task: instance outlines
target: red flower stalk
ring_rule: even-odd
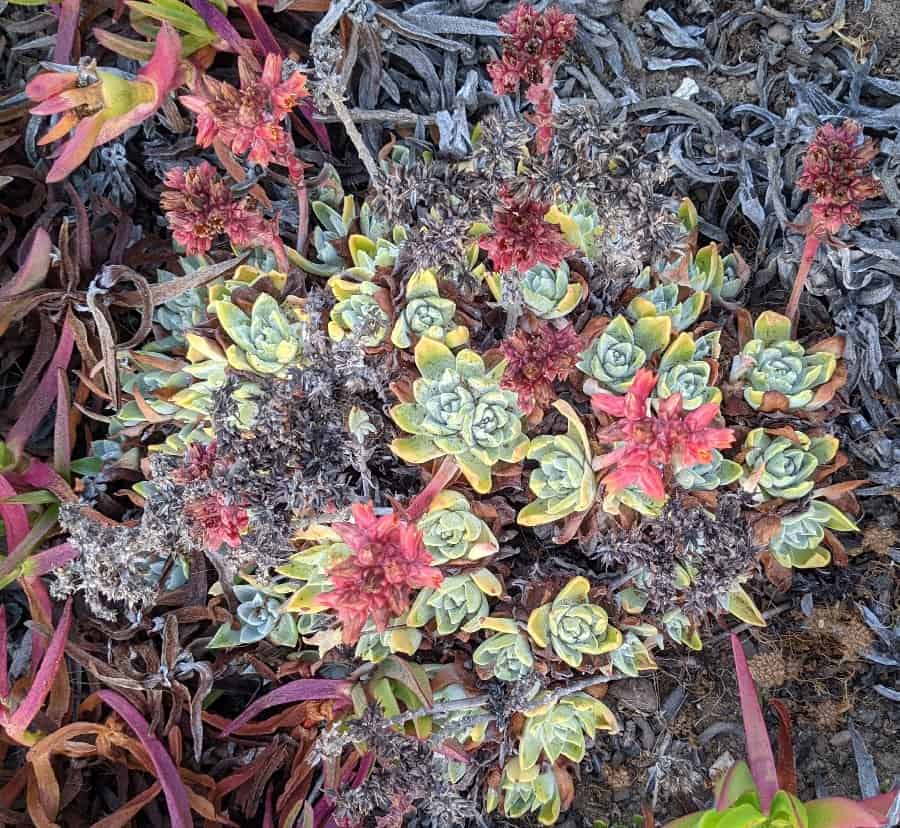
[[[786,315],[795,323],[801,295],[820,243],[838,244],[834,236],[843,226],[856,227],[861,221],[860,205],[862,201],[878,196],[881,192],[880,184],[874,177],[865,174],[866,167],[877,155],[878,149],[873,140],[863,136],[860,125],[853,121],[846,121],[840,126],[827,124],[818,130],[804,157],[803,168],[796,182],[797,188],[812,193],[811,219],[805,228],[806,239],[801,260],[786,310]]]
[[[295,69],[284,75],[284,60],[279,54],[269,53],[266,58],[262,74],[257,78],[243,58],[237,58],[242,86],[239,90],[227,83],[203,76],[207,95],[182,96],[180,100],[189,109],[197,114],[197,145],[210,146],[217,137],[239,156],[246,154],[249,162],[265,167],[272,163],[286,167],[292,179],[296,181],[302,177],[303,165],[296,155],[291,132],[283,126],[284,119],[308,94],[305,75]]]
[[[266,220],[252,196],[235,197],[224,180],[209,162],[203,161],[198,165],[187,168],[173,168],[167,172],[164,183],[167,188],[160,197],[160,204],[176,242],[184,246],[188,255],[199,255],[210,251],[218,235],[227,235],[232,244],[241,247],[256,245],[273,245],[278,249],[280,242],[273,221]]]
[[[400,616],[410,608],[410,589],[439,586],[443,578],[441,571],[433,566],[431,557],[423,545],[421,534],[413,522],[395,513],[377,517],[371,504],[354,504],[352,508],[354,523],[336,524],[332,527],[353,552],[350,556],[327,571],[334,589],[319,596],[318,603],[334,610],[343,623],[343,643],[352,644],[359,639],[363,627],[370,616],[379,631],[384,631],[392,617]]]
[[[232,548],[241,546],[241,535],[245,533],[249,524],[249,514],[242,506],[225,503],[224,496],[218,492],[207,497],[188,503],[185,508],[185,514],[196,530],[202,533],[205,546],[211,551],[218,551],[223,543]]]
[[[564,54],[567,43],[574,38],[576,29],[576,18],[574,14],[565,14],[556,7],[550,7],[542,14],[526,3],[520,3],[517,7],[499,19],[499,27],[507,36],[504,40],[502,57],[497,61],[492,62],[487,66],[496,94],[514,93],[520,83],[531,84],[541,83],[546,67],[551,67]]]
[[[217,442],[214,440],[207,444],[203,444],[196,442],[190,444],[184,465],[171,473],[172,480],[181,485],[185,485],[197,481],[207,480],[211,478],[214,470],[217,458]]]
[[[545,156],[549,152],[552,140],[554,127],[553,118],[553,104],[556,98],[553,88],[553,69],[549,65],[545,70],[542,82],[531,86],[526,93],[527,100],[533,104],[534,110],[527,118],[537,129],[535,139],[537,151]]]
[[[616,467],[603,481],[609,494],[614,494],[634,485],[652,499],[663,500],[666,496],[663,472],[669,468],[676,470],[710,462],[712,449],[727,448],[734,440],[733,429],[709,427],[719,413],[718,403],[707,403],[688,413],[683,410],[681,393],[675,393],[660,402],[658,414],[654,415],[648,404],[648,398],[655,386],[656,375],[648,369],[640,369],[626,395],[619,396],[603,392],[591,396],[592,408],[596,414],[604,413],[617,418],[617,422],[597,433],[597,439],[602,443],[619,445],[612,451],[598,458],[600,468]]]
[[[517,201],[507,190],[502,190],[499,195],[504,207],[494,209],[492,232],[480,239],[479,243],[490,259],[494,270],[502,272],[513,270],[524,273],[537,264],[542,263],[555,268],[576,249],[566,241],[558,226],[545,221],[544,217],[550,207],[535,200]]]
[[[564,380],[574,367],[582,346],[571,324],[559,330],[545,322],[540,322],[532,331],[518,330],[500,345],[501,352],[508,361],[500,386],[518,393],[518,406],[525,415],[530,415],[536,407],[545,409],[556,397],[553,386],[554,380]]]

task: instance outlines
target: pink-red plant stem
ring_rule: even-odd
[[[798,309],[801,297],[810,271],[821,241],[819,237],[811,233],[806,238],[800,262],[786,309],[784,314],[791,320],[791,332],[792,336],[796,334]]]

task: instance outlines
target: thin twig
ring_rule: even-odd
[[[347,110],[350,120],[355,123],[383,123],[397,126],[414,125],[421,121],[426,126],[434,126],[438,121],[435,116],[416,113],[407,109],[394,110],[374,109],[363,109],[355,108]],[[316,115],[316,120],[326,123],[332,123],[343,122],[338,115],[320,115]]]
[[[376,181],[379,177],[379,169],[362,136],[355,124],[350,112],[341,96],[335,91],[327,89],[326,94],[333,107],[338,118],[344,127],[354,146],[372,182]]]
[[[711,646],[727,639],[732,635],[736,635],[749,629],[754,625],[743,623],[730,630],[722,633],[714,637],[709,641],[709,645]],[[786,602],[762,613],[762,617],[766,620],[777,616],[793,606],[793,602]]]

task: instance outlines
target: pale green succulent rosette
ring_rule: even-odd
[[[723,304],[735,299],[743,288],[748,268],[734,252],[723,258],[718,251],[718,247],[714,242],[696,252],[690,263],[688,271],[688,280],[692,289],[708,293],[716,303]]]
[[[594,472],[591,463],[592,455],[586,431],[574,409],[564,401],[556,401],[553,406],[568,420],[568,429],[565,435],[543,435],[532,440],[527,457],[540,463],[539,467],[530,474],[529,486],[536,498],[518,513],[517,522],[524,526],[536,526],[563,519],[571,514],[586,511],[594,502],[597,491]]]
[[[425,547],[437,565],[454,562],[477,561],[495,554],[500,546],[486,523],[472,512],[471,505],[465,496],[456,491],[444,490],[432,500],[427,513],[416,523],[422,534]]]
[[[291,595],[286,601],[284,608],[286,612],[301,614],[313,614],[319,612],[321,608],[316,601],[317,596],[332,589],[333,585],[327,575],[328,570],[351,554],[351,549],[331,530],[324,527],[316,527],[305,534],[308,539],[321,541],[292,555],[286,563],[276,568],[277,573],[289,579],[293,584]]]
[[[770,542],[769,549],[776,561],[787,568],[816,568],[828,565],[831,560],[831,551],[823,544],[826,528],[835,531],[858,531],[857,525],[833,505],[819,500],[813,500],[807,509],[800,514],[783,517],[779,531]]]
[[[447,455],[453,455],[471,486],[479,493],[488,493],[492,483],[492,468],[497,462],[516,463],[525,458],[529,442],[522,430],[522,416],[515,393],[500,388],[499,383],[506,365],[505,360],[488,372],[481,357],[471,350],[464,350],[455,356],[446,345],[430,339],[421,339],[415,349],[415,361],[422,377],[413,383],[414,402],[397,404],[390,413],[398,427],[415,436],[393,440],[391,450],[405,462],[422,463]]]
[[[263,279],[268,279],[272,286],[278,291],[283,291],[287,281],[287,274],[276,270],[264,271],[256,267],[246,264],[238,266],[231,277],[223,281],[210,284],[207,289],[209,302],[207,307],[208,313],[215,314],[216,310],[215,303],[219,301],[230,301],[235,291],[245,289],[254,285]]]
[[[635,633],[628,631],[620,645],[612,652],[612,663],[614,667],[624,674],[631,677],[638,677],[640,670],[655,670],[657,666],[644,642]]]
[[[468,342],[469,332],[466,326],[455,324],[456,305],[453,301],[440,297],[436,276],[431,270],[421,270],[412,275],[406,287],[406,303],[399,314],[391,335],[391,341],[397,348],[407,348],[411,346],[414,339],[429,338],[443,343],[453,350]]]
[[[367,235],[357,234],[351,235],[348,240],[348,247],[353,265],[341,274],[357,280],[371,281],[380,269],[392,270],[395,264],[402,246],[406,239],[406,231],[404,227],[398,225],[392,228],[391,238],[372,238]]]
[[[608,615],[603,608],[588,601],[589,583],[585,578],[578,576],[569,581],[552,602],[536,608],[529,617],[528,632],[537,645],[542,648],[550,647],[555,654],[571,667],[579,668],[585,655],[599,655],[616,649],[623,642],[619,631],[608,625]]]
[[[510,619],[488,617],[481,621],[480,628],[496,630],[496,634],[487,638],[473,653],[473,660],[476,665],[489,670],[494,677],[501,681],[514,682],[523,679],[533,670],[534,658],[527,638],[519,632],[516,623]]]
[[[586,752],[586,739],[593,739],[598,730],[613,734],[619,731],[618,721],[608,707],[588,694],[579,692],[525,714],[526,718],[519,746],[519,759],[522,768],[526,770],[536,765],[542,752],[550,762],[556,762],[562,755],[576,763],[582,762]]]
[[[660,622],[667,633],[673,641],[683,644],[693,651],[702,651],[702,643],[697,626],[681,609],[675,608],[668,611],[662,615]]]
[[[309,205],[318,222],[313,229],[311,241],[318,261],[314,262],[296,254],[296,261],[304,270],[319,276],[330,276],[344,269],[346,264],[339,251],[341,244],[349,235],[352,226],[357,217],[356,203],[352,196],[347,196],[337,202],[340,212],[323,200],[315,200]]]
[[[546,221],[558,225],[566,241],[575,247],[586,257],[593,258],[597,249],[597,241],[604,231],[597,210],[588,199],[581,199],[573,205],[552,205],[545,216]]]
[[[443,717],[442,730],[449,732],[464,746],[468,744],[480,745],[485,739],[489,723],[484,722],[471,725],[461,723],[471,718],[471,711],[463,709],[451,712]],[[436,704],[447,702],[461,701],[471,697],[471,693],[461,684],[453,683],[434,691],[433,697]],[[454,784],[458,783],[465,775],[469,766],[464,762],[453,760],[448,760],[446,770],[447,779]]]
[[[751,431],[746,437],[743,448],[746,453],[744,463],[747,469],[745,488],[753,492],[757,501],[779,498],[795,500],[806,496],[815,486],[814,474],[821,465],[825,465],[835,457],[839,446],[839,440],[832,436],[811,438],[800,432],[794,432],[794,440],[782,435],[770,436],[763,427]]]
[[[372,283],[362,282],[354,286],[353,292],[343,295],[331,310],[327,328],[331,339],[338,342],[348,335],[358,337],[361,346],[371,348],[378,347],[384,340],[387,335],[390,321],[388,314],[377,301],[376,296],[380,289]]]
[[[450,635],[461,629],[467,632],[473,632],[481,628],[481,623],[490,613],[488,598],[502,595],[502,584],[487,568],[477,570],[446,578],[437,588],[424,588],[418,593],[408,614],[407,624],[418,629],[434,619],[437,631],[441,635]]]
[[[604,495],[602,507],[605,512],[616,515],[620,514],[620,506],[625,506],[647,517],[658,517],[666,503],[666,499],[656,499],[646,494],[636,486],[632,485],[614,493],[608,493]]]
[[[525,306],[533,313],[540,318],[548,320],[560,318],[574,310],[581,300],[583,293],[582,285],[577,282],[570,282],[570,270],[568,264],[564,260],[556,270],[543,263],[537,265],[525,273],[521,280],[522,299]]]
[[[684,410],[693,410],[707,403],[720,403],[722,399],[721,391],[712,385],[712,367],[706,360],[717,358],[720,352],[719,339],[720,331],[715,331],[695,341],[689,333],[680,333],[665,350],[660,360],[655,396],[663,400],[675,393],[681,393]]]
[[[690,491],[712,491],[730,484],[740,479],[743,473],[741,465],[724,457],[718,449],[711,450],[712,458],[709,463],[695,465],[689,468],[682,468],[677,471],[675,477],[676,483],[684,489]]]
[[[695,292],[682,301],[678,301],[679,285],[667,283],[639,295],[630,302],[626,312],[632,320],[657,316],[668,316],[672,321],[672,329],[677,332],[684,331],[695,322],[702,312],[706,296],[704,292]]]
[[[249,317],[236,305],[226,299],[214,302],[216,316],[225,331],[234,343],[225,350],[229,364],[236,369],[264,375],[285,376],[288,368],[303,365],[303,345],[306,335],[305,317],[297,308],[291,311],[294,320],[290,320],[274,298],[264,293],[256,297]]]
[[[419,630],[410,628],[407,624],[406,614],[400,617],[392,620],[387,630],[379,632],[371,621],[367,622],[362,631],[355,649],[355,655],[362,660],[374,663],[379,663],[392,654],[401,653],[410,656],[416,652],[421,644],[423,636]]]
[[[661,350],[668,345],[672,327],[671,318],[663,316],[640,319],[632,326],[621,314],[612,320],[601,335],[594,340],[586,351],[581,354],[577,367],[591,378],[585,383],[585,393],[591,394],[603,389],[621,394],[626,392],[632,383],[636,373],[656,351]]]
[[[526,770],[522,768],[518,756],[508,762],[502,773],[500,787],[503,793],[503,808],[505,816],[516,819],[536,810],[538,822],[543,825],[553,825],[558,819],[561,807],[561,796],[555,776],[551,768],[542,771],[539,765],[534,765]],[[496,809],[498,803],[495,795],[489,792],[485,803],[486,809],[489,813]]]
[[[235,630],[228,624],[221,625],[207,646],[211,649],[233,647],[257,642],[266,639],[277,645],[292,647],[296,645],[298,638],[297,629],[292,617],[284,611],[282,602],[276,597],[248,585],[236,585],[233,592],[239,603],[234,620],[239,623],[239,628]]]
[[[814,389],[828,382],[836,371],[837,359],[833,354],[824,352],[808,354],[802,344],[790,338],[791,323],[787,317],[766,310],[757,319],[754,326],[754,338],[745,345],[741,353],[733,359],[730,380],[744,384],[744,398],[751,407],[758,409],[764,406],[766,394],[772,392],[783,396],[789,408],[813,410],[825,404],[825,401],[816,402]]]

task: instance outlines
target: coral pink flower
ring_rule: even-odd
[[[601,443],[616,444],[616,449],[598,458],[600,468],[616,467],[603,481],[608,493],[614,494],[634,485],[651,498],[661,500],[666,496],[663,472],[668,468],[676,470],[710,462],[712,449],[725,448],[734,443],[733,429],[709,427],[719,414],[718,403],[707,403],[688,413],[683,410],[681,394],[676,393],[660,402],[658,414],[654,416],[648,405],[648,399],[655,386],[657,376],[649,369],[640,369],[625,397],[603,392],[593,395],[590,400],[595,413],[604,413],[617,418],[617,422],[597,433],[597,438]]]
[[[863,172],[877,154],[877,149],[872,139],[863,137],[859,124],[848,120],[840,126],[827,124],[818,130],[804,157],[802,172],[797,180],[797,188],[810,191],[813,197],[811,230],[817,236],[827,238],[840,231],[843,226],[855,227],[861,220],[859,205],[863,200],[880,195],[881,188],[877,180]]]
[[[205,498],[188,503],[185,508],[185,515],[196,530],[202,533],[204,545],[211,551],[217,551],[223,543],[234,549],[241,545],[241,535],[245,533],[249,525],[249,514],[242,506],[225,503],[224,496],[218,492]]]
[[[432,559],[422,543],[421,534],[414,524],[393,514],[377,517],[371,504],[355,504],[352,508],[354,523],[336,524],[332,527],[353,552],[350,556],[327,571],[334,588],[317,599],[320,604],[335,610],[343,625],[343,642],[351,644],[356,642],[366,621],[371,617],[379,631],[384,631],[392,617],[401,616],[410,607],[410,589],[439,586],[443,577],[439,569],[432,566]]]
[[[218,236],[224,234],[237,247],[267,244],[277,244],[275,223],[266,219],[251,196],[235,197],[226,183],[210,163],[203,161],[198,165],[187,168],[174,168],[167,173],[164,183],[167,188],[160,197],[160,205],[166,216],[168,224],[176,241],[184,246],[188,255],[203,254],[210,250]]]
[[[241,82],[240,91],[227,83],[206,77],[204,81],[207,94],[182,96],[180,100],[189,109],[197,114],[197,143],[201,146],[210,146],[217,137],[237,155],[246,155],[249,162],[265,167],[272,163],[287,167],[290,176],[297,181],[303,174],[303,165],[295,154],[295,149],[289,128],[285,128],[283,121],[295,106],[308,95],[305,75],[295,69],[283,77],[284,60],[280,55],[268,53],[261,76],[256,77],[243,58],[238,59]]]
[[[541,82],[546,68],[553,65],[565,52],[566,44],[574,38],[576,29],[576,17],[572,14],[565,14],[556,7],[550,7],[542,14],[526,3],[521,3],[499,20],[499,28],[508,36],[504,39],[502,57],[487,66],[496,94],[512,93],[517,89],[520,82],[527,84],[537,84]]]
[[[60,115],[59,120],[37,143],[44,146],[61,139],[73,130],[71,137],[62,147],[46,178],[48,183],[61,181],[85,161],[95,147],[110,141],[150,117],[162,104],[169,92],[178,85],[178,68],[181,45],[179,36],[168,23],[163,23],[158,33],[155,52],[133,81],[104,69],[96,69],[94,62],[84,63],[77,72],[40,73],[28,83],[25,90],[28,97],[40,103],[31,110],[32,115]]]
[[[548,210],[548,206],[533,200],[518,201],[505,190],[500,192],[500,198],[504,206],[494,210],[492,232],[479,240],[480,247],[488,254],[494,270],[503,272],[514,269],[523,274],[536,264],[542,263],[555,268],[567,257],[576,249],[566,241],[558,226],[545,221],[544,217]]]
[[[559,330],[545,322],[541,322],[531,331],[518,330],[499,346],[508,363],[501,381],[501,387],[517,392],[519,407],[525,415],[530,415],[536,407],[546,408],[556,397],[553,387],[553,381],[565,379],[573,368],[581,350],[581,344],[571,324]]]

